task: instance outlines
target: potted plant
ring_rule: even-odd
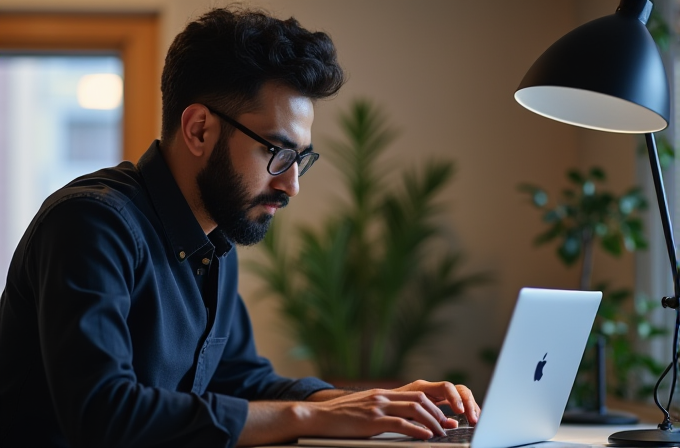
[[[295,232],[283,232],[280,221],[274,224],[261,245],[265,260],[246,265],[263,280],[268,293],[276,297],[283,317],[298,344],[298,350],[313,361],[321,377],[329,380],[358,381],[397,379],[402,373],[409,354],[443,327],[435,318],[442,307],[462,298],[470,288],[485,281],[489,276],[479,273],[465,274],[462,255],[448,246],[442,227],[435,220],[444,209],[437,197],[454,175],[454,164],[449,161],[430,161],[421,170],[411,167],[401,172],[401,185],[390,184],[388,174],[395,172],[383,164],[382,155],[396,136],[382,113],[368,101],[358,100],[340,120],[345,139],[330,142],[328,157],[340,173],[349,200],[336,208],[337,212],[325,219],[320,227],[298,226]],[[297,235],[297,245],[289,244],[291,235]]]

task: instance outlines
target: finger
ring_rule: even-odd
[[[419,380],[406,386],[411,386],[423,391],[429,395],[435,403],[441,400],[445,400],[446,403],[450,405],[455,414],[460,414],[465,412],[465,407],[457,387],[451,383],[446,381],[433,383],[421,380]]]
[[[410,401],[393,401],[383,407],[383,410],[387,415],[399,417],[411,420],[424,426],[430,430],[434,434],[442,436],[446,434],[439,421],[418,402]]]
[[[455,386],[449,382],[437,382],[435,383],[422,380],[418,380],[395,390],[401,390],[405,391],[409,390],[413,391],[417,390],[425,392],[435,404],[448,404],[456,414],[465,414],[469,421],[473,424],[477,422],[480,410],[470,390],[465,385],[459,385]]]
[[[448,429],[454,429],[458,427],[459,426],[459,422],[456,419],[452,418],[447,418],[446,423],[445,421],[442,425],[443,428]]]
[[[442,387],[444,390],[444,397],[448,403],[451,407],[453,412],[457,414],[461,414],[465,412],[465,406],[463,402],[462,398],[456,386],[449,382],[442,382]]]
[[[412,392],[404,392],[384,391],[382,396],[392,401],[412,401],[418,403],[441,424],[445,424],[449,420],[438,406],[423,392],[414,391]]]
[[[465,386],[461,385],[457,385],[456,388],[464,403],[465,410],[465,414],[468,420],[472,424],[476,424],[479,418],[480,409],[474,398],[474,397],[470,389]]]
[[[380,432],[393,432],[406,435],[407,436],[424,440],[432,438],[434,434],[431,430],[426,427],[419,425],[402,418],[396,417],[385,417],[382,422],[381,428]]]
[[[446,386],[445,387],[446,382],[442,382],[434,383],[422,380],[418,380],[394,390],[397,391],[420,391],[426,394],[431,401],[436,404],[440,404],[444,401],[446,404],[450,404],[447,399]]]
[[[476,419],[474,423],[475,425],[478,422],[481,414],[481,409],[477,404],[476,406]]]
[[[466,404],[465,407],[466,409],[465,414],[467,419],[469,423],[475,425],[478,421],[481,413],[481,409],[476,402],[472,404]],[[447,405],[449,404],[446,400],[442,400],[438,402],[437,401],[437,405]],[[455,421],[458,423],[455,419],[450,419]]]
[[[469,422],[474,425],[475,423],[476,425],[479,420],[479,419],[481,412],[481,408],[475,403],[474,407],[470,408],[473,410],[472,415],[467,414],[468,420]]]

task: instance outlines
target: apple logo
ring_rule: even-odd
[[[543,369],[545,365],[547,362],[545,359],[547,355],[547,352],[544,356],[542,361],[539,361],[536,367],[534,375],[534,381],[538,381],[542,378],[543,374]]]

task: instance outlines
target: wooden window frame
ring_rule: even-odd
[[[136,162],[159,134],[160,96],[160,82],[158,66],[158,19],[156,15],[122,14],[63,14],[1,13],[0,18],[0,50],[61,51],[83,50],[90,51],[117,51],[123,63],[124,90],[123,103],[123,159]]]

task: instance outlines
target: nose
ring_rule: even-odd
[[[299,168],[297,163],[293,163],[293,165],[285,172],[272,177],[272,181],[271,184],[274,189],[284,192],[288,197],[293,197],[299,193],[298,168]]]

